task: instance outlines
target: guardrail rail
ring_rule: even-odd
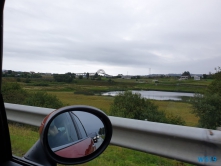
[[[202,165],[221,166],[221,131],[217,130],[213,130],[201,128],[183,126],[167,124],[145,121],[123,118],[109,116],[113,127],[113,134],[111,144],[153,154],[186,162],[198,165]],[[28,106],[15,104],[5,103],[5,106],[8,120],[11,121],[27,124],[35,126],[40,126],[41,122],[47,114],[55,110],[55,109],[44,108],[38,107]]]

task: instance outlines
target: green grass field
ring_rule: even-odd
[[[149,154],[120,147],[110,145],[105,151],[104,153],[94,160],[84,164],[80,164],[83,166],[104,165],[111,166],[115,165],[122,166],[126,165],[131,166],[140,165],[147,166],[179,166],[190,165],[185,163]],[[11,124],[9,125],[12,144],[13,155],[21,156],[25,154],[39,138],[38,132],[36,128],[23,125],[19,125]],[[90,105],[99,108],[104,111],[108,114],[110,105],[113,101],[113,97],[95,96],[77,95],[72,92],[52,92],[48,92],[57,96],[60,100],[68,105]],[[159,101],[153,100],[154,103],[159,106],[159,109],[164,111],[168,113],[172,113],[179,116],[183,117],[187,125],[192,126],[197,126],[197,119],[194,115],[190,113],[191,109],[191,105],[187,103],[168,101]]]
[[[152,79],[143,79],[136,81],[135,79],[131,80],[115,79],[111,83],[107,81],[109,79],[103,79],[102,81],[92,80],[75,80],[72,84],[53,82],[52,78],[46,78],[42,79],[31,79],[30,83],[19,82],[23,88],[29,91],[45,91],[56,96],[66,105],[88,105],[96,107],[104,111],[108,116],[111,103],[113,102],[113,97],[109,97],[97,95],[83,95],[86,94],[91,94],[108,91],[123,90],[156,90],[173,91],[196,92],[201,92],[203,93],[211,81],[209,80],[196,81],[190,80],[180,82],[176,79],[166,78],[159,79],[159,84],[152,83]],[[101,165],[105,165],[109,166],[116,165],[126,165],[133,166],[137,165],[164,166],[178,166],[189,165],[184,163],[137,151],[110,145],[103,154],[93,161],[83,164],[84,166]],[[23,125],[9,124],[10,133],[12,145],[12,150],[14,155],[21,156],[25,154],[40,137],[36,128]],[[163,101],[151,100],[158,106],[160,110],[164,111],[168,114],[170,113],[181,116],[185,121],[187,126],[197,126],[198,118],[191,113],[192,109],[190,104],[186,102],[168,101]],[[4,82],[16,82],[15,78],[4,78]]]
[[[22,85],[25,89],[30,90],[39,91],[37,90],[56,91],[69,91],[78,92],[83,94],[88,92],[93,94],[96,93],[111,91],[120,90],[160,90],[167,91],[188,92],[192,92],[203,93],[212,80],[210,79],[205,79],[198,81],[194,81],[193,79],[180,81],[176,78],[163,78],[141,79],[118,79],[120,78],[111,79],[111,83],[107,78],[102,77],[102,80],[79,79],[75,79],[72,83],[68,83],[58,82],[53,81],[53,77],[49,77],[45,78],[29,78],[29,83],[25,83],[26,78],[21,78],[18,83]],[[16,82],[17,78],[3,78],[3,82]],[[157,79],[159,83],[155,83],[152,81]]]
[[[132,150],[125,148],[120,147],[111,145],[109,145],[107,149],[97,158],[89,162],[84,164],[80,164],[80,165],[85,166],[92,166],[96,165],[113,166],[117,165],[120,166],[134,166],[138,165],[145,166],[180,166],[189,165],[182,162],[177,161],[149,154],[142,152]],[[15,123],[11,124],[9,124],[10,135],[12,144],[12,153],[17,156],[22,157],[34,144],[39,138],[38,130],[36,127],[32,127],[25,125],[19,125]]]
[[[168,101],[159,101],[155,100],[154,103],[159,106],[159,110],[165,111],[167,113],[172,113],[173,115],[177,115],[181,117],[185,120],[187,126],[189,126],[196,127],[198,123],[198,118],[190,112],[192,111],[191,104],[182,102]]]
[[[32,146],[35,142],[39,139],[38,128],[25,125],[14,123],[9,123],[9,127],[11,143],[12,147],[12,154],[20,157],[24,155]]]
[[[113,101],[113,97],[98,96],[78,95],[75,94],[71,92],[52,92],[50,91],[47,93],[55,95],[66,105],[88,105],[96,107],[102,110],[107,114],[109,114],[109,112],[110,106]],[[191,112],[192,111],[191,104],[183,102],[167,101],[162,101],[152,100],[154,104],[155,104],[160,108],[158,109],[164,111],[167,113],[172,113],[172,114],[181,116],[186,122],[186,125],[191,126],[197,126],[198,118],[194,116]]]

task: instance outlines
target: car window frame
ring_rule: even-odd
[[[71,112],[67,113],[69,114],[70,118],[72,121],[76,129],[78,136],[78,140],[81,140],[82,139],[82,135],[79,128],[77,123],[75,119],[72,117]]]
[[[10,138],[9,130],[8,125],[7,117],[5,108],[2,93],[0,96],[0,131],[1,135],[0,140],[0,163],[2,163],[8,161],[12,159],[12,154]],[[0,77],[0,89],[1,91],[2,79],[2,70],[3,52],[3,16],[5,0],[2,0],[0,4],[1,11],[0,20],[1,27],[0,28],[0,55],[1,53],[0,66],[1,70]]]
[[[78,117],[77,115],[72,112],[70,112],[70,115],[73,120],[73,122],[74,120],[81,134],[81,131],[76,121],[77,121],[76,118],[78,119],[80,123],[83,128],[84,132],[86,135],[85,139],[86,138],[89,137],[84,127],[84,126],[81,121]],[[82,133],[81,135],[81,139],[83,139]]]
[[[55,152],[66,148],[70,146],[72,146],[76,144],[89,138],[90,138],[87,133],[82,123],[79,119],[75,114],[71,112],[67,113],[65,113],[65,116],[70,117],[67,119],[71,121],[69,122],[72,122],[74,127],[77,134],[77,136],[78,140],[73,142],[68,143],[66,144],[51,148],[52,151]],[[81,124],[86,135],[87,136],[83,138],[80,130],[75,118],[78,118],[78,119]],[[69,129],[64,129],[67,130]]]

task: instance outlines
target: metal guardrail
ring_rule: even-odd
[[[23,105],[13,104],[5,103],[6,112],[7,116],[7,119],[10,121],[26,124],[35,126],[39,127],[41,123],[44,118],[45,117],[50,113],[56,109],[51,109],[39,107],[27,106]]]
[[[112,123],[113,129],[113,134],[111,142],[112,145],[120,146],[132,149],[149,153],[161,156],[186,162],[199,165],[221,166],[221,131],[199,128],[166,124],[153,122],[130,119],[109,116]],[[6,111],[8,120],[31,125],[39,126],[44,117],[55,109],[51,109],[38,107],[27,106],[14,104],[5,103]]]

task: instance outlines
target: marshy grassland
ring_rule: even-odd
[[[77,95],[71,92],[47,92],[50,94],[56,95],[62,102],[67,104],[68,105],[88,105],[96,107],[102,110],[108,115],[110,106],[113,101],[113,97],[103,96],[99,96]],[[194,116],[191,112],[192,111],[191,104],[186,102],[168,101],[162,101],[152,100],[153,103],[159,107],[159,110],[165,111],[167,114],[172,113],[172,114],[181,116],[185,121],[187,126],[193,126],[193,127],[197,126],[198,118]]]
[[[129,149],[111,145],[109,145],[103,154],[102,154],[97,158],[89,162],[84,164],[79,164],[82,166],[92,166],[96,165],[113,166],[117,165],[120,166],[134,166],[138,165],[145,166],[179,166],[188,166],[189,164],[157,156]],[[33,127],[31,126],[18,124],[14,123],[10,123],[9,125],[11,141],[12,145],[12,151],[13,155],[19,156],[22,157],[34,144],[39,138],[38,129],[37,127]]]
[[[100,96],[101,92],[128,90],[158,90],[171,91],[184,92],[203,93],[211,81],[212,80],[206,80],[196,81],[192,80],[178,81],[174,78],[159,78],[157,83],[153,82],[153,79],[133,79],[129,80],[119,79],[112,79],[102,78],[102,80],[93,80],[79,79],[75,80],[71,83],[62,83],[54,82],[51,77],[47,77],[47,79],[43,78],[39,79],[32,79],[27,83],[22,78],[18,83],[26,90],[31,92],[46,91],[47,93],[55,95],[65,105],[88,105],[96,107],[104,111],[108,116],[109,110],[114,98],[109,96]],[[105,150],[105,152],[93,161],[83,164],[84,166],[101,165],[105,165],[109,166],[116,165],[124,165],[133,166],[137,165],[164,166],[170,166],[172,165],[177,166],[190,165],[185,163],[137,151],[111,145]],[[23,156],[39,138],[38,130],[36,127],[32,127],[25,125],[10,123],[9,125],[13,154],[17,156]],[[160,110],[164,111],[168,114],[180,115],[185,121],[187,126],[197,127],[198,118],[191,113],[192,109],[191,104],[186,101],[162,101],[152,100],[154,104],[156,104]],[[3,78],[3,82],[16,82],[16,78]]]

